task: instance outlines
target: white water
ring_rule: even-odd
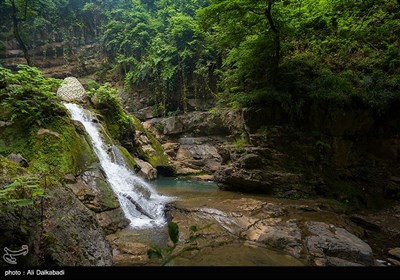
[[[172,199],[158,194],[150,185],[127,168],[125,164],[120,164],[113,162],[112,158],[107,152],[107,150],[113,151],[112,147],[107,147],[103,140],[99,131],[100,124],[93,122],[93,114],[89,111],[76,104],[64,103],[64,104],[71,114],[71,118],[82,123],[91,139],[95,152],[98,157],[110,185],[117,196],[124,214],[131,221],[130,225],[135,228],[142,228],[165,225],[165,221],[163,213],[165,203]],[[134,201],[144,209],[139,212],[136,207],[126,196],[130,197]],[[144,210],[151,218],[141,213]]]

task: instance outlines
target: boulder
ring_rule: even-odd
[[[325,223],[321,222],[307,222],[306,225],[309,231],[312,235],[305,238],[306,246],[310,255],[316,258],[321,258],[326,259],[330,257],[338,258],[350,262],[369,266],[374,264],[374,260],[372,251],[369,245],[343,228],[336,228]]]
[[[110,245],[106,239],[104,233],[97,220],[95,214],[86,207],[69,191],[60,185],[49,189],[46,204],[43,223],[44,225],[44,238],[43,251],[37,253],[37,255],[44,253],[47,266],[75,266],[79,265],[88,266],[108,266],[112,265],[112,253]],[[33,227],[34,223],[30,219],[28,228]],[[38,232],[42,230],[38,224]],[[40,215],[38,219],[40,222]]]
[[[0,121],[0,128],[7,127],[7,126],[11,126],[13,123],[14,122],[8,121]]]
[[[241,168],[250,169],[256,169],[262,167],[263,167],[263,162],[262,158],[258,155],[254,154],[246,154],[240,158],[238,164]]]
[[[17,164],[22,167],[28,167],[29,165],[27,160],[20,154],[16,154],[12,153],[13,154],[8,155],[7,159],[16,163]]]
[[[199,145],[196,144],[192,145],[181,145],[178,150],[176,154],[175,161],[180,163],[181,168],[186,168],[208,172],[214,172],[219,169],[221,165],[222,159],[217,150],[214,146],[207,144],[203,144]],[[179,167],[176,171],[178,172]]]
[[[129,220],[125,217],[123,212],[121,208],[119,208],[109,211],[103,212],[96,214],[98,222],[105,232],[106,234],[110,234],[115,233],[115,232],[128,226],[129,224]]]
[[[144,120],[151,119],[157,116],[154,111],[152,106],[150,106],[141,109],[136,112],[135,111],[135,115],[141,120]]]
[[[138,173],[138,175],[145,179],[149,180],[153,180],[157,179],[157,169],[155,169],[152,165],[145,161],[141,160],[138,158],[134,158],[135,162],[140,166],[140,170]]]
[[[163,121],[164,126],[163,129],[163,133],[166,135],[174,135],[181,134],[184,130],[184,125],[180,119],[179,117],[169,117]]]
[[[248,228],[245,232],[244,237],[249,240],[262,243],[268,245],[272,247],[286,252],[298,258],[299,258],[302,250],[302,245],[301,232],[295,220],[290,220],[284,223],[279,223],[280,218],[276,219],[269,219],[261,220]],[[270,222],[275,221],[277,222]]]
[[[68,184],[66,185],[86,207],[95,212],[100,212],[107,211],[118,208],[119,204],[118,200],[116,196],[107,182],[104,178],[100,171],[85,171],[76,181],[76,183]]]
[[[57,91],[57,96],[61,97],[63,100],[68,102],[75,101],[83,101],[87,96],[86,92],[84,88],[77,78],[73,77],[69,77],[65,78],[63,83],[61,86]]]

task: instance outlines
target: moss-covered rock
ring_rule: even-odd
[[[91,92],[93,102],[95,106],[103,116],[105,124],[112,138],[118,140],[121,145],[131,154],[150,163],[155,168],[159,170],[168,171],[168,173],[173,173],[173,169],[170,165],[167,157],[161,144],[150,131],[145,130],[139,119],[134,116],[129,115],[123,108],[121,100],[117,93],[117,91],[107,84]],[[136,165],[128,158],[128,164],[134,166]]]
[[[39,130],[33,140],[34,142],[33,148],[34,152],[31,160],[30,169],[35,172],[44,173],[58,174],[62,175],[70,173],[76,174],[78,172],[77,168],[81,162],[82,147],[81,140],[72,124],[69,120],[59,119],[49,125],[50,129],[44,130]]]
[[[26,172],[25,168],[23,168],[14,162],[9,160],[6,158],[0,155],[0,186],[5,183],[9,182],[14,178],[22,175]]]
[[[129,168],[135,171],[141,170],[139,165],[128,151],[128,150],[121,146],[118,146],[118,148],[121,154],[124,159],[125,163],[127,164]]]
[[[139,157],[149,162],[154,168],[161,167],[170,167],[167,155],[165,153],[163,148],[161,144],[151,132],[147,130],[145,130],[141,122],[135,116],[131,116],[136,132],[136,142],[137,148],[139,155]]]

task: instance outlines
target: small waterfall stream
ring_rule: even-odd
[[[171,198],[158,194],[149,184],[139,177],[134,174],[127,166],[119,154],[115,152],[116,147],[108,147],[103,140],[99,129],[101,125],[93,121],[93,114],[89,111],[76,104],[68,103],[63,103],[71,114],[71,118],[82,123],[91,139],[94,150],[106,175],[108,181],[114,192],[117,196],[124,214],[131,221],[130,225],[135,228],[143,228],[163,225],[165,222],[163,212],[165,203],[171,200]],[[111,150],[117,160],[114,162],[112,158],[106,151]]]

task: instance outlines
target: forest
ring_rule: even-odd
[[[210,266],[400,266],[400,0],[30,0],[0,0],[0,249],[6,253],[0,263],[0,269],[9,265],[48,266]]]
[[[34,55],[31,50],[38,45],[60,41],[67,41],[82,44],[95,41],[100,43],[107,58],[102,68],[102,73],[112,73],[128,87],[135,90],[146,89],[154,100],[154,109],[164,115],[169,111],[186,111],[188,93],[202,99],[212,99],[225,106],[241,107],[246,106],[259,106],[266,102],[277,101],[292,110],[298,110],[305,103],[312,101],[321,101],[341,106],[354,103],[382,110],[397,100],[400,89],[399,2],[394,0],[357,0],[353,1],[305,0],[225,0],[184,0],[80,1],[76,0],[28,1],[14,1],[2,0],[1,5],[1,40],[16,38],[29,63],[34,64]]]

